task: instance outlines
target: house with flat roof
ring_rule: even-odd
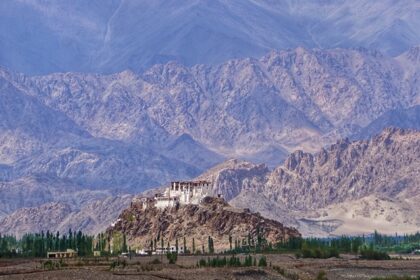
[[[59,251],[47,252],[47,258],[73,258],[78,256],[76,255],[78,255],[76,251],[72,249],[68,249],[65,251]]]

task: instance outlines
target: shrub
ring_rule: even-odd
[[[266,267],[267,265],[267,261],[265,256],[263,256],[259,259],[258,266],[261,267]]]
[[[112,261],[110,265],[110,270],[112,270],[116,268],[117,266],[117,261]]]
[[[60,267],[60,264],[56,262],[50,261],[52,260],[48,260],[42,263],[42,265],[43,269],[52,270],[53,270]]]
[[[337,249],[333,247],[331,248],[320,248],[320,247],[312,249],[305,247],[298,252],[294,255],[298,258],[319,258],[323,259],[335,257],[339,257],[339,253]]]
[[[67,267],[68,266],[67,263],[64,262],[63,259],[60,259],[59,264],[60,267]]]
[[[385,252],[377,251],[372,248],[362,248],[360,252],[360,257],[361,259],[374,260],[389,260],[391,259],[389,255]]]
[[[110,270],[112,270],[116,268],[116,267],[120,267],[120,265],[123,269],[124,268],[128,265],[127,264],[126,260],[121,260],[123,261],[117,260],[116,261],[112,261],[110,265]]]
[[[207,265],[206,260],[202,258],[199,260],[199,264],[197,264],[201,267],[206,267]]]
[[[287,271],[287,270],[279,266],[273,265],[273,269],[286,278],[292,280],[299,280],[299,275],[296,273],[291,271]]]
[[[327,275],[326,277],[326,272],[322,270],[317,274],[316,280],[328,280]]]
[[[177,260],[177,254],[176,252],[170,253],[170,252],[166,254],[168,255],[166,255],[169,262],[169,264],[175,264]]]
[[[153,259],[150,263],[151,264],[161,264],[161,261],[157,258]]]

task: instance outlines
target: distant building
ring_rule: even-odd
[[[78,256],[76,255],[78,255],[76,251],[71,249],[68,249],[65,251],[47,252],[47,258],[73,258]]]
[[[152,251],[150,250],[141,249],[137,249],[135,252],[137,256],[138,255],[144,256],[147,255],[152,255]]]
[[[175,207],[178,203],[179,205],[179,199],[176,197],[162,196],[156,195],[155,198],[155,203],[154,203],[157,208]]]
[[[101,251],[98,251],[97,250],[93,251],[94,258],[95,257],[100,257],[101,255]]]
[[[156,249],[153,253],[153,254],[160,255],[170,253],[174,253],[176,252],[180,254],[184,254],[184,250],[185,251],[183,246],[179,246],[177,251],[176,246],[171,246],[169,247],[160,247],[156,248]]]
[[[180,205],[197,204],[201,203],[202,199],[210,194],[210,182],[204,181],[178,181],[174,182],[171,182],[171,186],[167,188],[163,194],[157,195],[155,197],[155,206],[158,208],[175,207],[173,206]],[[143,206],[144,208],[148,206]]]

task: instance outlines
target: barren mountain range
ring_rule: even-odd
[[[356,139],[367,138],[390,125],[416,128],[420,122],[418,108],[420,104],[419,87],[419,47],[414,47],[396,57],[390,57],[379,52],[365,49],[334,49],[326,50],[301,48],[270,52],[259,59],[250,58],[229,60],[219,65],[197,65],[189,67],[173,62],[155,65],[139,74],[129,71],[108,75],[73,73],[57,73],[41,76],[29,76],[1,68],[0,73],[0,219],[26,212],[21,207],[30,207],[30,213],[40,213],[49,207],[47,203],[58,203],[70,213],[77,213],[90,205],[116,195],[135,194],[167,183],[172,180],[192,178],[228,158],[240,158],[256,163],[267,163],[268,167],[251,164],[259,176],[248,178],[244,184],[261,183],[265,193],[270,193],[272,197],[262,197],[280,209],[286,205],[304,212],[303,206],[312,203],[317,209],[348,201],[352,196],[339,192],[329,194],[335,182],[355,189],[354,195],[361,199],[371,192],[353,185],[344,170],[342,181],[328,177],[329,171],[316,165],[317,159],[304,152],[316,152],[327,145],[345,137]],[[230,189],[225,191],[226,197],[239,201],[247,193],[230,183]],[[299,168],[308,178],[293,182],[296,172],[294,168]],[[374,173],[360,175],[368,182],[364,176],[371,176],[371,180],[379,180]],[[286,168],[269,169],[282,163],[286,158]],[[296,224],[302,220],[290,215],[290,221]],[[267,172],[277,174],[265,182]],[[352,145],[343,140],[337,147]],[[314,203],[315,194],[319,194],[320,200]],[[391,154],[389,160],[392,164],[395,160]],[[381,182],[375,182],[375,188],[381,186]],[[286,194],[294,198],[289,203]],[[298,165],[307,161],[309,166]],[[352,162],[350,155],[345,161]],[[306,151],[293,153],[297,149]]]
[[[388,55],[396,56],[406,51],[412,46],[420,44],[420,3],[416,0],[395,1],[391,0],[374,1],[368,0],[285,0],[281,1],[261,0],[214,0],[210,1],[192,0],[185,1],[169,0],[91,0],[55,1],[33,0],[1,0],[0,5],[0,64],[17,71],[30,74],[46,74],[56,72],[75,72],[114,73],[129,69],[136,72],[155,64],[175,60],[187,66],[198,64],[217,65],[229,59],[251,57],[258,58],[273,49],[284,49],[302,46],[308,48],[343,48],[362,47],[379,50]]]

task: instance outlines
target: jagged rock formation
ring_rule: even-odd
[[[233,205],[250,208],[267,216],[297,226],[304,234],[341,233],[356,233],[372,231],[376,228],[391,233],[395,231],[405,232],[418,230],[420,226],[418,202],[420,198],[420,131],[389,128],[370,140],[356,141],[342,140],[314,154],[297,151],[291,154],[283,164],[270,172],[263,166],[241,162],[231,161],[213,169],[213,171],[203,175],[201,179],[215,178],[214,188],[230,199]],[[315,223],[331,224],[317,231],[313,228]],[[223,186],[229,186],[234,180],[233,189],[236,196],[232,196],[232,192]],[[242,166],[246,166],[249,173],[244,173]],[[381,221],[378,225],[372,220]],[[309,229],[307,223],[313,223]]]
[[[418,176],[420,168],[420,132],[390,128],[370,140],[351,142],[345,139],[314,155],[298,151],[290,155],[283,166],[275,169],[270,175],[264,190],[267,195],[271,196],[279,203],[295,209],[313,209],[344,201],[359,199],[371,194],[388,197],[400,197],[409,198],[420,194],[420,177]]]
[[[266,165],[262,164],[256,165],[249,162],[233,159],[216,166],[210,169],[198,177],[197,180],[205,180],[213,183],[213,195],[222,194],[225,199],[229,200],[235,197],[244,190],[249,189],[253,189],[265,183],[264,177],[270,172]]]
[[[263,237],[269,242],[273,243],[293,237],[301,236],[296,229],[286,227],[276,221],[264,218],[260,215],[245,209],[237,209],[230,206],[223,199],[210,197],[206,197],[200,205],[187,205],[163,209],[158,209],[153,206],[143,209],[141,203],[135,203],[130,207],[122,212],[114,226],[111,227],[107,230],[111,235],[116,232],[124,233],[132,247],[147,248],[150,246],[150,241],[158,236],[163,237],[165,247],[169,241],[171,245],[175,244],[176,238],[182,244],[184,236],[187,240],[187,247],[191,248],[192,239],[195,239],[197,250],[201,250],[203,244],[207,251],[207,245],[208,235],[214,239],[214,246],[216,250],[229,249],[229,235],[234,240],[238,240],[247,239],[249,234],[256,240],[258,229]]]

